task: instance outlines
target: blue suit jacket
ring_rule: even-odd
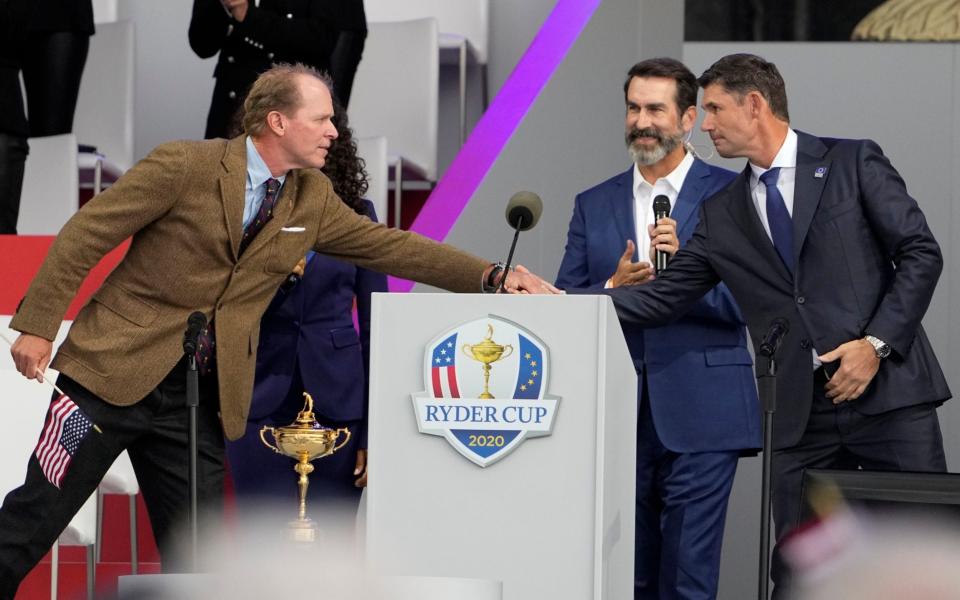
[[[279,410],[290,389],[295,364],[298,363],[305,387],[314,399],[314,411],[332,421],[365,420],[367,404],[367,372],[369,358],[370,293],[387,291],[386,276],[317,253],[308,263],[301,281],[288,292],[279,291],[262,317],[254,389],[248,421],[266,421]],[[351,312],[356,297],[360,335],[355,328]],[[372,203],[367,202],[368,216],[377,221]],[[361,446],[365,447],[365,436],[361,431]]]
[[[645,329],[630,323],[620,322],[638,374],[646,372],[651,412],[657,432],[664,446],[675,452],[698,452],[755,448],[760,446],[760,420],[751,358],[747,349],[744,321],[729,291],[721,284],[711,290],[681,317],[667,326]],[[636,241],[633,189],[633,172],[632,168],[577,196],[566,248],[556,283],[562,289],[593,289],[599,292],[615,271],[628,239]],[[689,240],[697,224],[700,204],[733,180],[736,174],[695,159],[671,212],[682,247]],[[647,248],[638,249],[633,259],[637,261],[639,252],[647,261]]]

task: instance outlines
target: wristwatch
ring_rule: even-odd
[[[891,353],[892,349],[888,344],[876,337],[871,335],[866,335],[864,339],[873,346],[877,357],[881,359],[887,358]]]
[[[499,287],[502,278],[497,278],[505,270],[506,266],[504,262],[498,262],[492,265],[492,268],[487,276],[481,281],[481,288],[483,293],[495,293]]]

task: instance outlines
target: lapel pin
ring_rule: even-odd
[[[815,170],[814,177],[817,178],[823,178],[826,172],[826,168],[824,167],[819,167]]]

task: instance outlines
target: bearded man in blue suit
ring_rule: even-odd
[[[644,329],[628,323],[621,323],[639,378],[638,400],[635,556],[635,599],[710,599],[716,597],[722,538],[728,499],[740,452],[760,446],[759,411],[743,319],[729,291],[721,284],[710,291],[688,311],[668,326]],[[736,174],[707,164],[689,152],[683,140],[696,121],[697,84],[695,76],[681,63],[667,57],[640,62],[630,69],[624,87],[626,107],[626,143],[634,164],[630,169],[578,195],[556,286],[574,292],[644,284],[656,277],[650,263],[638,260],[661,250],[673,255],[691,236],[697,224],[699,204],[731,182]],[[671,200],[672,216],[655,221],[652,199],[663,194]]]

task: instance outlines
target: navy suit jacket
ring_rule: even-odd
[[[364,420],[364,431],[367,405],[367,372],[369,361],[370,293],[387,291],[386,276],[317,253],[308,263],[301,281],[288,292],[279,291],[261,319],[256,375],[249,421],[269,421],[272,414],[279,410],[290,389],[295,363],[299,365],[305,387],[314,399],[314,410],[318,415],[335,422]],[[354,327],[352,312],[355,297],[360,335]],[[368,216],[377,221],[372,203],[366,201]],[[361,432],[361,447],[365,447],[365,433]]]
[[[874,141],[819,138],[798,131],[798,150],[793,216],[795,266],[791,276],[765,231],[751,199],[749,164],[731,185],[702,205],[699,224],[691,240],[673,259],[665,273],[649,285],[609,290],[621,319],[647,327],[670,320],[721,280],[730,288],[746,318],[756,348],[774,318],[787,318],[791,327],[778,352],[777,405],[774,422],[775,448],[795,446],[805,429],[812,402],[813,384],[812,349],[821,354],[870,333],[893,346],[893,356],[882,361],[877,375],[854,405],[863,414],[877,414],[916,404],[943,402],[951,394],[921,324],[942,269],[941,252],[916,201],[909,196],[902,179]]]
[[[706,292],[675,321],[667,326],[648,328],[622,320],[621,325],[638,375],[646,374],[651,413],[661,442],[673,452],[699,452],[755,448],[760,445],[759,418],[756,390],[743,320],[730,292],[721,284]],[[633,188],[632,168],[577,196],[565,253],[556,282],[558,288],[598,294],[615,271],[628,239],[636,241]],[[695,159],[671,212],[682,246],[690,239],[697,224],[698,209],[703,201],[729,183],[736,174]],[[644,261],[649,261],[647,249],[637,248],[634,261],[641,252]]]

